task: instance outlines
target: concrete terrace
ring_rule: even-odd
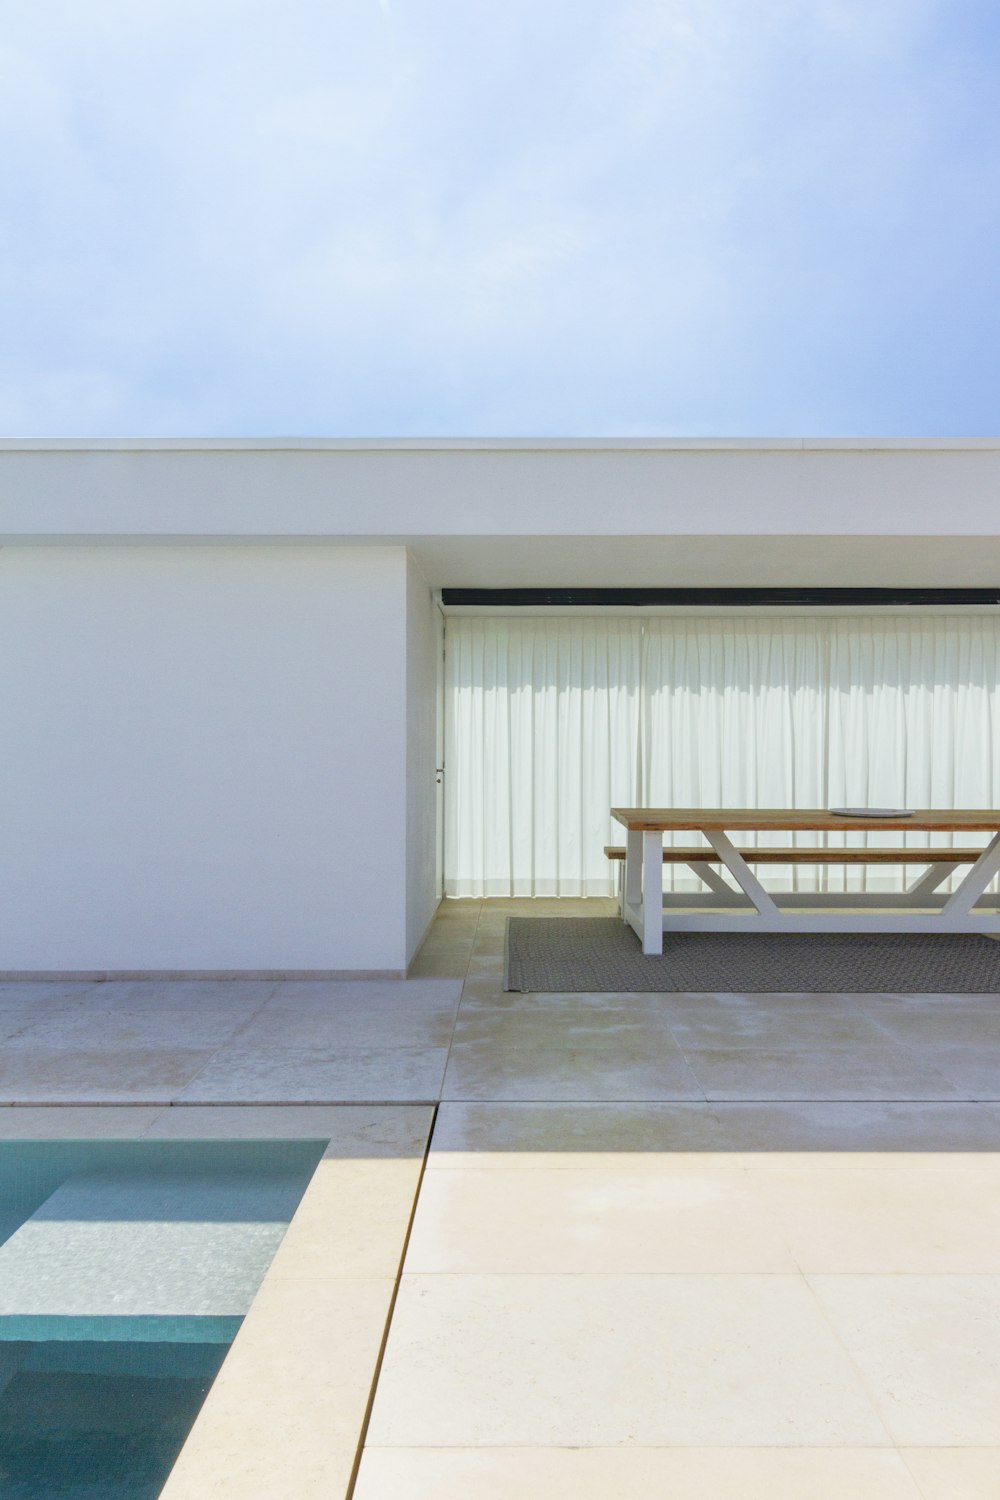
[[[611,902],[445,902],[408,981],[132,981],[5,984],[0,991],[2,1136],[314,1134],[331,1140],[326,1156],[167,1487],[166,1500],[350,1494],[361,1500],[509,1500],[567,1489],[576,1495],[781,1500],[985,1500],[996,1495],[1000,1447],[1000,1014],[991,995],[506,995],[501,991],[503,924],[512,911],[601,914]]]

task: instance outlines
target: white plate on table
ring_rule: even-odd
[[[905,818],[913,815],[912,810],[906,809],[874,808],[832,808],[828,811],[833,815],[848,817],[881,819],[890,818]]]

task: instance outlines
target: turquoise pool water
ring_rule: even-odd
[[[156,1500],[324,1148],[325,1142],[60,1142],[8,1142],[0,1146],[0,1497],[9,1500]]]
[[[0,1398],[0,1494],[7,1500],[47,1500],[51,1496],[77,1500],[156,1500],[226,1353],[226,1344],[73,1343],[70,1368],[65,1368],[67,1345],[57,1341],[33,1344],[31,1352]],[[180,1347],[189,1358],[179,1364],[174,1357]]]

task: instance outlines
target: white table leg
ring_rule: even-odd
[[[774,901],[752,872],[744,859],[723,831],[704,829],[705,837],[733,876],[741,889],[760,915],[775,918],[779,918],[779,911]]]
[[[1000,870],[1000,832],[992,840],[941,910],[942,923],[969,916],[974,905],[984,893],[987,887]]]
[[[643,865],[642,910],[642,931],[643,951],[645,955],[660,955],[663,949],[663,831],[644,831],[642,835]]]

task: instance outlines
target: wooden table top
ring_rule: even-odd
[[[889,830],[936,832],[1000,831],[1000,811],[993,809],[963,810],[915,810],[907,817],[848,817],[835,815],[826,809],[664,808],[611,808],[612,817],[631,831],[745,830],[768,831],[846,831],[862,833]]]

